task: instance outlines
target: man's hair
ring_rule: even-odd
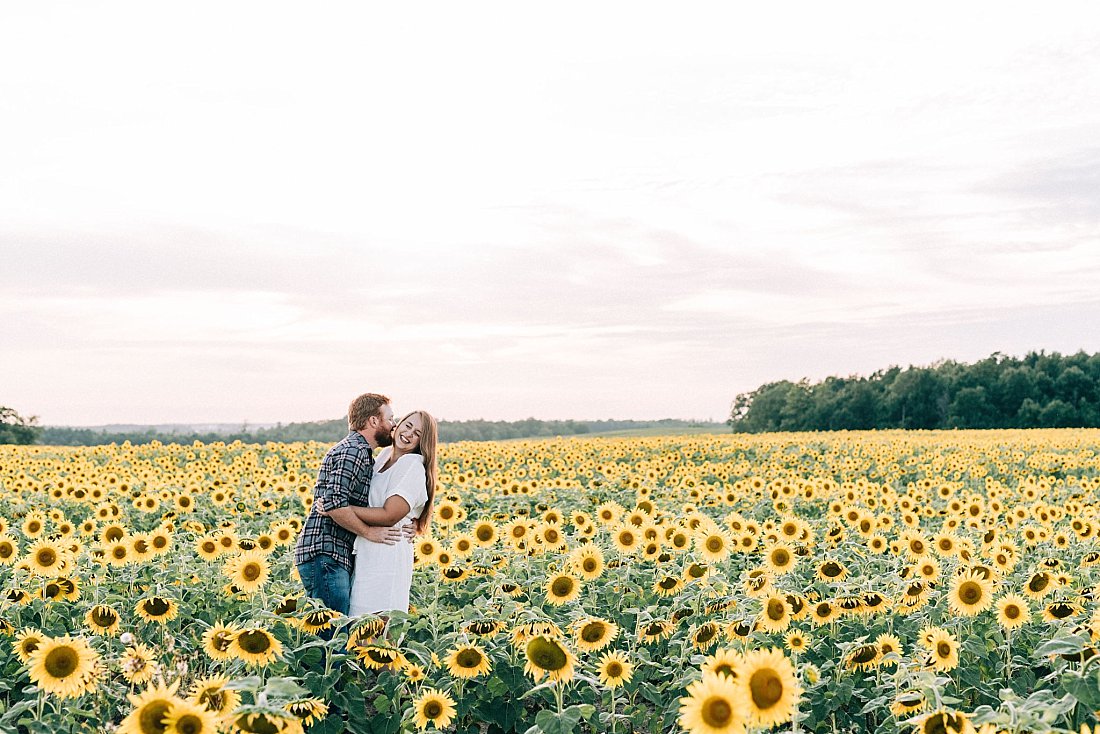
[[[348,408],[348,425],[350,431],[360,431],[366,427],[369,418],[378,415],[381,407],[385,404],[390,403],[390,399],[384,395],[371,393],[365,393],[354,399]]]

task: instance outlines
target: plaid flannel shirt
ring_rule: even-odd
[[[371,447],[359,432],[352,432],[329,450],[322,461],[313,493],[314,502],[296,543],[295,562],[300,565],[321,554],[330,556],[349,572],[353,571],[353,549],[356,536],[329,518],[319,514],[318,510],[328,511],[347,506],[369,506],[368,498],[374,463]]]

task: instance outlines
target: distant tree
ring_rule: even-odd
[[[34,416],[25,418],[11,408],[0,406],[0,444],[7,444],[28,445],[34,443],[42,430],[37,424],[38,419]]]
[[[926,367],[893,367],[873,373],[869,378],[832,376],[818,383],[785,381],[770,383],[735,398],[728,423],[737,432],[887,428],[924,429],[1022,427],[1100,427],[1100,354],[1077,353],[1069,356],[1039,351],[1018,359],[998,353],[971,365],[946,360]]]

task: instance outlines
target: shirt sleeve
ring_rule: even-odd
[[[394,476],[386,490],[386,499],[392,496],[400,496],[408,502],[411,511],[418,514],[427,501],[426,478],[426,471],[418,455],[410,453],[409,458],[402,458],[402,466],[393,469],[401,468],[401,473]]]
[[[350,496],[353,483],[358,480],[362,470],[363,459],[356,450],[345,450],[334,456],[332,463],[323,480],[319,482],[315,502],[323,511],[328,512],[334,509],[346,507],[350,504]]]

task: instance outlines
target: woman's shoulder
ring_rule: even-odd
[[[417,466],[424,467],[424,459],[423,455],[416,453],[407,453],[397,459],[396,463],[408,466]]]

